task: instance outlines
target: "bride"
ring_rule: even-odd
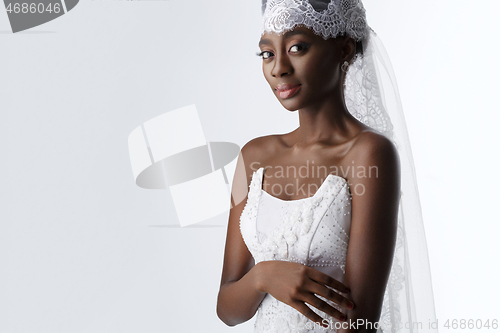
[[[241,149],[234,177],[221,283],[217,305],[217,315],[229,327],[245,322],[258,313],[255,325],[255,332],[380,332],[387,329],[402,329],[396,326],[415,314],[409,273],[401,269],[408,243],[403,232],[401,203],[402,175],[400,153],[393,137],[394,129],[385,107],[371,62],[374,52],[372,44],[376,36],[366,23],[365,11],[360,0],[269,0],[263,4],[263,29],[259,45],[264,76],[279,102],[288,111],[298,113],[300,127],[289,133],[259,137],[251,140]]]

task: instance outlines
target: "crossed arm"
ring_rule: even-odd
[[[362,320],[373,324],[377,323],[380,317],[385,289],[390,273],[396,240],[398,211],[400,196],[400,163],[396,148],[387,138],[376,136],[363,138],[364,142],[359,142],[359,149],[353,152],[353,159],[357,167],[355,175],[349,181],[352,197],[352,215],[350,235],[346,262],[346,270],[344,282],[351,290],[350,296],[352,301],[356,304],[355,308],[347,311],[348,323]],[[366,332],[377,332],[369,325],[346,325],[337,333]],[[362,170],[367,171],[363,175]]]

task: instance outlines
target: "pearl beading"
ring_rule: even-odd
[[[329,175],[313,196],[308,198],[287,201],[272,196],[262,189],[263,167],[253,173],[246,204],[240,218],[240,231],[245,242],[256,263],[267,260],[281,260],[300,263],[322,271],[327,274],[334,271],[337,277],[344,277],[351,218],[351,197],[347,181],[341,177],[333,175]],[[267,294],[259,307],[255,324],[255,332],[315,332],[307,330],[306,325],[310,320],[295,309]],[[266,232],[259,230],[258,225],[263,224],[268,226],[272,221],[263,214],[275,214],[278,218],[273,229]],[[311,306],[311,309],[324,318],[330,319],[335,322],[334,318]],[[318,296],[332,306],[341,310],[335,303]],[[336,330],[320,330],[324,332],[336,332]]]

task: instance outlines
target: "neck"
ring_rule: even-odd
[[[357,134],[360,129],[360,122],[351,115],[344,102],[343,94],[341,89],[336,89],[334,93],[327,98],[323,98],[320,102],[298,110],[299,116],[299,126],[296,131],[296,145],[302,146],[309,145],[320,142],[329,142],[336,144],[347,141]]]

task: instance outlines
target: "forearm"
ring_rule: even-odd
[[[346,312],[347,319],[341,327],[337,332],[340,333],[376,333],[379,326],[380,311],[373,311],[365,310],[360,306]]]
[[[221,286],[218,296],[217,307],[217,315],[223,322],[229,326],[233,326],[245,322],[253,317],[266,293],[260,290],[259,285],[259,271],[261,267],[260,262],[247,272],[242,278],[237,281],[231,281],[227,282]]]

